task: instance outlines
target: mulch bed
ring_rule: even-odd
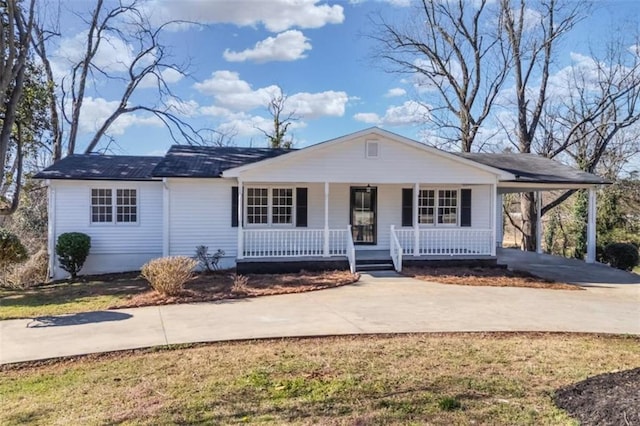
[[[630,370],[604,374],[592,377],[578,383],[564,387],[556,391],[554,401],[557,406],[565,410],[583,425],[615,426],[620,425],[640,425],[640,368]]]
[[[567,290],[582,290],[580,286],[545,279],[524,271],[515,271],[499,267],[409,267],[402,270],[403,275],[426,281],[436,282],[446,284],[477,286],[520,287],[552,289]]]
[[[179,296],[165,296],[156,292],[149,287],[148,291],[132,295],[129,299],[109,307],[109,309],[116,309],[182,303],[192,303],[260,296],[306,292],[350,284],[359,280],[359,275],[344,271],[310,272],[302,272],[295,274],[249,274],[244,276],[248,280],[242,285],[234,285],[234,274],[230,271],[222,271],[212,274],[198,274],[186,284]],[[142,278],[137,278],[145,283]]]

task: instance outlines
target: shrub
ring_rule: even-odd
[[[193,269],[198,265],[197,261],[185,256],[176,256],[155,259],[150,261],[143,266],[141,274],[151,285],[154,290],[161,294],[169,296],[178,295],[182,290],[185,284],[193,275]]]
[[[7,266],[16,263],[24,262],[28,256],[27,250],[26,249],[18,237],[14,234],[3,228],[0,228],[0,266]]]
[[[218,270],[218,264],[220,260],[226,253],[222,250],[218,249],[217,252],[212,255],[209,254],[207,246],[201,245],[196,247],[196,259],[200,262],[201,266],[205,268],[207,272],[211,273]]]
[[[55,249],[59,261],[62,268],[63,269],[71,274],[71,278],[74,279],[77,277],[77,273],[81,270],[88,255],[91,247],[91,238],[87,235],[83,233],[71,232],[73,233],[64,233],[59,236]]]
[[[19,264],[15,264],[5,268],[4,272],[0,277],[0,285],[6,287],[17,289],[24,289],[29,288],[47,281],[48,277],[48,257],[46,249],[41,249],[29,258],[26,262]]]
[[[640,264],[640,255],[637,247],[629,243],[610,243],[604,249],[603,260],[616,268],[630,271],[636,266]]]
[[[232,274],[231,277],[232,281],[232,285],[231,292],[237,295],[244,295],[248,294],[249,287],[248,285],[249,279],[245,276],[237,274]]]

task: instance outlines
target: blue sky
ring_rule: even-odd
[[[371,15],[378,13],[386,19],[400,18],[411,11],[406,0],[366,1],[301,0],[297,2],[285,0],[225,0],[221,1],[187,0],[150,0],[146,4],[154,20],[181,19],[200,22],[204,26],[186,26],[163,35],[176,63],[190,62],[189,76],[169,73],[172,91],[183,100],[178,113],[196,127],[208,127],[235,133],[235,145],[267,146],[265,138],[258,128],[269,128],[266,102],[278,84],[289,98],[289,105],[300,117],[291,130],[297,148],[376,125],[417,140],[424,138],[424,120],[427,112],[413,101],[414,88],[408,76],[386,73],[372,57],[373,41],[365,35],[372,33]],[[640,0],[601,0],[595,2],[594,12],[577,26],[561,46],[562,51],[554,65],[554,73],[568,65],[576,53],[586,55],[619,24],[639,26]],[[161,154],[173,143],[167,131],[153,117],[139,115],[119,118],[111,133],[115,143],[109,148],[119,154]],[[76,55],[84,29],[71,11],[87,13],[91,6],[91,2],[66,0],[62,9],[63,36],[50,49],[58,74],[65,74],[65,57]],[[99,79],[89,91],[83,114],[82,138],[86,139],[99,121],[114,107],[120,88],[117,82]],[[119,63],[126,62],[129,47],[114,40],[99,55],[102,66],[117,73]],[[152,86],[137,92],[136,102],[154,103],[158,93]]]

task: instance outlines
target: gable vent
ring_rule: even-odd
[[[366,158],[377,158],[379,154],[379,145],[377,141],[366,141]]]

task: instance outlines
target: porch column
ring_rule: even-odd
[[[237,213],[238,217],[237,254],[237,259],[244,259],[243,238],[243,197],[244,189],[242,180],[238,179],[238,192]]]
[[[586,263],[595,263],[596,257],[596,187],[591,187],[593,188],[589,188],[588,205],[587,237],[587,246]]]
[[[414,197],[413,202],[413,219],[414,235],[414,239],[413,256],[419,256],[419,216],[418,212],[419,200],[419,190],[420,186],[418,182],[414,184],[414,189],[413,193]]]
[[[503,207],[504,201],[503,194],[497,194],[496,197],[496,204],[494,212],[495,220],[495,247],[502,247],[503,239],[504,235],[503,228],[504,219],[503,218]],[[497,193],[497,185],[494,191]]]
[[[325,182],[324,185],[324,234],[323,257],[329,257],[329,197],[329,182]]]
[[[163,178],[163,239],[163,243],[162,247],[163,257],[169,256],[170,221],[170,193],[168,185],[167,178]]]
[[[497,244],[496,242],[498,226],[498,209],[501,209],[501,205],[502,204],[498,205],[498,201],[499,199],[501,204],[502,200],[502,196],[498,196],[497,191],[497,184],[493,184],[491,187],[491,195],[490,200],[494,218],[492,225],[491,234],[491,256],[496,256],[496,250]],[[501,223],[500,228],[501,230]]]
[[[541,215],[542,207],[541,209],[542,203],[542,191],[538,191],[536,194],[536,253],[542,254],[542,220]]]

